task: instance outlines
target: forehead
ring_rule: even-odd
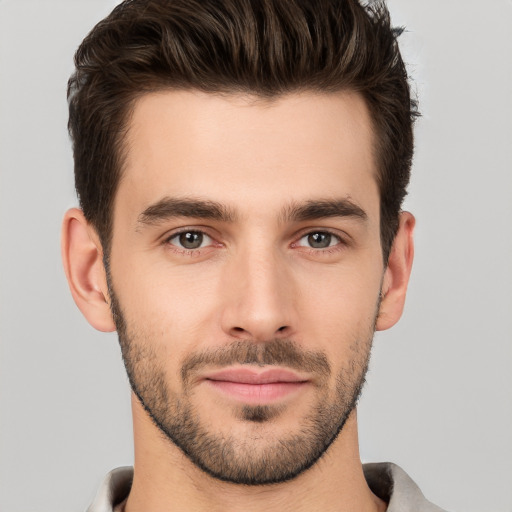
[[[145,95],[136,101],[128,128],[125,165],[116,200],[116,214],[130,215],[126,208],[119,212],[123,202],[138,213],[150,204],[163,197],[200,197],[217,201],[241,210],[279,208],[284,202],[347,197],[358,202],[374,202],[365,209],[379,208],[373,148],[373,135],[369,113],[364,100],[355,93],[318,94],[310,92],[286,95],[270,100],[240,94],[216,95],[193,91],[165,91]]]

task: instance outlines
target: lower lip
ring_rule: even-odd
[[[303,388],[308,383],[304,382],[280,382],[260,384],[250,384],[237,382],[214,380],[205,380],[208,384],[224,394],[244,402],[254,404],[263,404],[276,401],[292,394]]]

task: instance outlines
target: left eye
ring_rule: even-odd
[[[297,244],[299,246],[312,247],[310,248],[321,249],[331,247],[336,245],[340,243],[340,238],[328,232],[319,232],[310,233],[302,237]]]
[[[169,238],[168,242],[178,247],[189,250],[192,250],[207,246],[211,244],[212,240],[209,236],[202,232],[198,231],[186,231],[184,232],[178,233]]]

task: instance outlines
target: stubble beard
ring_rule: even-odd
[[[263,344],[249,341],[238,341],[221,349],[192,355],[183,362],[181,369],[183,391],[180,395],[169,387],[163,362],[148,337],[129,328],[113,289],[110,284],[111,309],[116,325],[124,363],[132,390],[154,423],[169,441],[177,445],[193,464],[216,479],[237,484],[254,485],[275,484],[295,478],[315,464],[327,450],[341,431],[358,400],[365,382],[374,331],[373,325],[366,339],[356,340],[351,347],[355,357],[337,374],[335,389],[328,389],[326,385],[318,386],[316,402],[295,432],[279,437],[266,434],[274,421],[283,411],[283,405],[245,405],[235,409],[236,420],[251,426],[250,433],[242,438],[211,430],[190,399],[191,389],[189,385],[192,375],[200,368],[213,363],[223,367],[231,364],[282,365],[316,374],[320,383],[326,383],[331,372],[327,359],[322,352],[306,352],[290,339],[275,339]]]

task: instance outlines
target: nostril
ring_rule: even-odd
[[[281,332],[285,330],[287,327],[288,326],[283,326],[279,328],[278,327],[277,332]]]

